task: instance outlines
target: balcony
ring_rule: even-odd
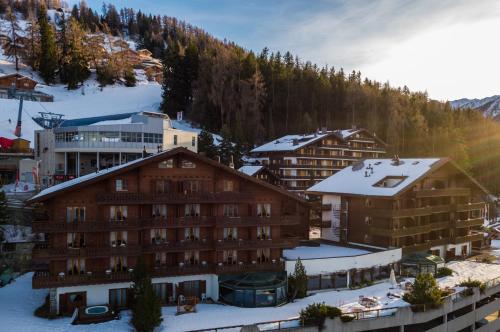
[[[138,229],[140,226],[140,220],[136,219],[128,219],[121,221],[80,221],[76,222],[54,221],[45,220],[43,221],[32,221],[33,232],[38,233],[67,232],[97,232],[119,230],[129,230]]]
[[[468,188],[447,188],[443,189],[427,189],[419,190],[415,191],[416,197],[432,197],[453,196],[470,196],[470,189]]]
[[[414,252],[427,251],[429,250],[431,246],[430,241],[426,243],[415,244],[411,245],[404,245],[402,246],[402,250],[403,254],[411,253]]]
[[[249,263],[239,262],[235,264],[224,264],[220,263],[216,266],[215,270],[217,274],[231,274],[236,273],[259,272],[279,272],[284,270],[284,263],[279,261],[259,263],[255,261],[255,263]]]
[[[132,279],[132,272],[112,272],[108,273],[104,272],[87,272],[77,275],[66,275],[62,276],[52,275],[47,271],[41,271],[33,273],[32,286],[35,289],[71,286],[101,284],[124,282],[130,282]],[[166,266],[155,268],[153,268],[151,273],[152,277],[163,277],[172,276],[191,275],[213,273],[213,265],[209,264],[197,264],[199,265]]]
[[[219,227],[254,226],[261,226],[284,225],[296,225],[300,224],[300,217],[293,215],[283,216],[261,217],[228,217],[220,216],[216,217],[216,226]]]
[[[432,213],[432,209],[429,207],[423,207],[419,208],[395,209],[372,209],[368,211],[372,217],[383,218],[396,218],[413,217],[429,215]]]
[[[436,239],[431,239],[430,242],[431,247],[444,245],[451,243],[451,242],[450,238],[446,237],[442,238]]]
[[[215,217],[199,216],[187,217],[165,218],[158,217],[156,218],[143,219],[140,225],[144,228],[175,228],[194,227],[198,226],[205,227],[209,227],[215,225]]]
[[[437,230],[446,229],[450,227],[450,222],[448,221],[442,221],[438,222],[430,222],[431,230]]]
[[[114,204],[118,205],[137,204],[150,204],[165,203],[174,204],[197,203],[230,203],[247,202],[254,199],[254,195],[250,193],[232,192],[220,192],[214,193],[206,192],[188,193],[190,194],[178,193],[159,194],[143,193],[122,192],[118,193],[105,193],[96,195],[96,200],[98,204]]]
[[[39,244],[34,247],[32,254],[33,260],[44,259],[65,259],[69,257],[105,257],[125,255],[128,256],[134,256],[139,255],[141,251],[141,247],[137,245],[116,246],[116,247],[109,246],[103,247],[94,247],[72,248],[65,247],[61,248],[51,248],[44,244]]]
[[[426,224],[426,225],[406,227],[390,229],[391,228],[375,227],[370,227],[370,232],[372,235],[390,237],[395,238],[414,235],[423,233],[427,233],[431,231],[431,224]]]
[[[451,243],[456,244],[460,244],[470,242],[482,241],[484,237],[482,233],[477,233],[479,234],[474,234],[463,236],[456,236],[452,239]]]
[[[455,227],[458,228],[473,227],[478,226],[482,226],[484,222],[485,221],[481,218],[471,218],[473,219],[461,220],[456,220]]]
[[[169,241],[158,242],[158,244],[151,244],[143,246],[143,253],[166,252],[182,252],[188,250],[213,250],[213,241],[206,239],[202,239],[200,240],[186,240],[167,242]]]
[[[231,249],[241,249],[254,250],[258,248],[282,248],[286,249],[291,248],[298,246],[299,238],[284,238],[280,239],[267,239],[259,240],[261,239],[245,240],[241,239],[235,240],[218,240],[216,243],[216,247],[218,250]]]
[[[485,202],[480,202],[476,203],[460,204],[457,204],[456,211],[459,212],[463,212],[475,210],[484,209],[486,204]]]

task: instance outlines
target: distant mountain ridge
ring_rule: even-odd
[[[484,113],[485,116],[493,118],[500,121],[500,95],[496,95],[488,97],[481,99],[470,99],[464,98],[456,100],[450,102],[453,108],[470,108],[474,109],[479,110]]]

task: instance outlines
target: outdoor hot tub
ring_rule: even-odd
[[[106,306],[102,305],[98,306],[93,306],[85,308],[85,314],[88,315],[102,315],[106,314],[109,310],[110,309]]]
[[[82,307],[78,309],[76,316],[71,324],[92,324],[110,321],[110,320],[119,319],[119,314],[106,305],[96,305],[94,306]]]

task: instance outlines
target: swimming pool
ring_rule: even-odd
[[[85,313],[88,315],[102,315],[108,312],[109,310],[110,309],[106,306],[92,306],[85,309]]]

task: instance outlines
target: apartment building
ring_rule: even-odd
[[[154,112],[137,112],[68,120],[63,121],[58,127],[51,129],[39,130],[35,132],[35,159],[40,161],[40,167],[39,174],[42,187],[47,187],[77,177],[122,164],[153,153],[181,146],[197,152],[197,133],[175,129],[167,115]]]
[[[265,165],[279,178],[283,186],[291,191],[302,193],[311,186],[325,179],[346,167],[361,159],[384,157],[386,144],[374,135],[365,129],[348,129],[331,131],[324,130],[308,135],[287,135],[267,143],[252,150],[251,154],[258,163]]]
[[[485,198],[488,193],[481,185],[448,158],[406,159],[367,159],[348,167],[308,189],[307,194],[322,196],[322,213],[321,238],[343,243],[360,243],[384,248],[399,247],[403,249],[403,255],[414,252],[429,252],[446,259],[469,256],[474,245],[480,246],[484,234],[480,231],[484,221],[488,214],[488,206],[485,202]]]
[[[33,288],[49,288],[52,312],[70,314],[76,306],[107,304],[113,307],[127,307],[132,274],[138,258],[142,256],[151,270],[154,289],[164,304],[176,304],[179,297],[211,298],[235,305],[249,307],[277,305],[286,301],[287,280],[282,253],[283,249],[296,247],[300,238],[307,238],[309,204],[296,195],[183,148],[177,148],[84,176],[45,189],[29,201],[40,206],[41,212],[33,223],[34,232],[46,234],[46,242],[33,250],[33,260],[40,267],[33,277]]]

